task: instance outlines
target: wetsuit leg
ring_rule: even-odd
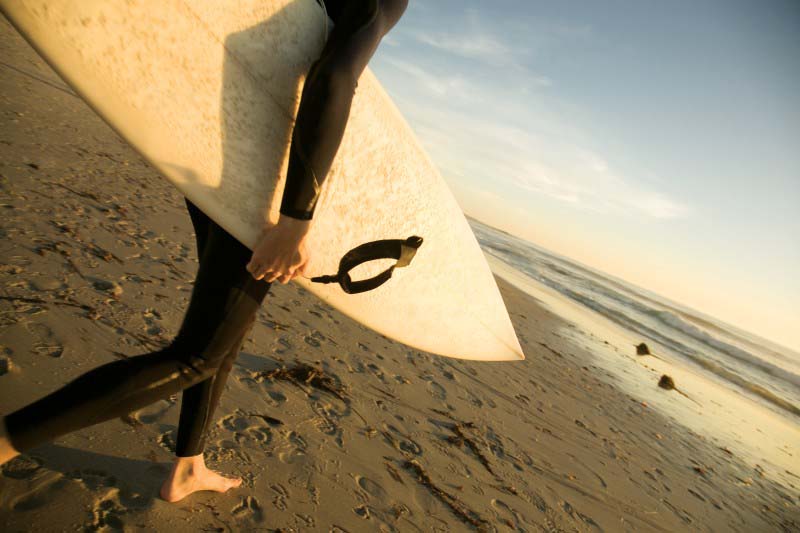
[[[191,386],[183,390],[176,442],[176,449],[175,456],[180,457],[192,457],[200,454],[204,451],[205,437],[214,412],[223,393],[227,378],[240,351],[241,347],[251,328],[246,331],[230,349],[214,375],[199,383]]]
[[[190,302],[180,329],[173,341],[161,350],[105,364],[78,377],[60,389],[8,415],[5,420],[11,443],[20,453],[70,432],[126,414],[209,379],[216,374],[229,354],[238,352],[238,347],[254,322],[258,310],[271,285],[263,280],[255,280],[245,268],[252,254],[250,250],[210,220],[209,229]]]
[[[286,182],[280,212],[298,219],[312,219],[321,188],[342,140],[357,82],[383,36],[393,27],[405,10],[408,0],[340,0],[333,2],[329,0],[324,3],[329,6],[335,25],[319,58],[311,67],[305,82],[292,136]]]
[[[224,358],[216,373],[212,376],[201,382],[184,389],[182,393],[181,407],[176,440],[176,457],[189,457],[198,455],[202,453],[209,424],[223,391],[230,371],[239,353],[244,340],[249,332],[249,329],[234,344]],[[198,208],[187,199],[185,200],[195,232],[197,244],[198,257],[202,258],[208,238],[208,232],[215,229],[216,224],[210,219]]]

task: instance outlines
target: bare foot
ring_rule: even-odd
[[[5,417],[0,417],[0,465],[1,465],[20,454],[18,451],[14,449],[8,437],[5,422]]]
[[[228,478],[208,469],[205,465],[202,454],[191,457],[178,457],[169,475],[162,486],[160,492],[160,497],[169,502],[176,502],[197,491],[209,490],[225,493],[228,489],[238,487],[242,482],[241,478]]]

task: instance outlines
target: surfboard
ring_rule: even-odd
[[[199,208],[251,250],[265,221],[277,222],[288,158],[288,146],[305,74],[322,49],[332,23],[316,0],[127,0],[0,0],[0,9],[48,63],[109,124]],[[345,135],[322,192],[307,241],[313,275],[334,273],[343,254],[364,242],[420,236],[425,241],[408,267],[395,270],[393,278],[374,290],[357,294],[345,294],[339,286],[317,284],[301,278],[295,282],[346,315],[388,337],[417,349],[454,358],[494,361],[525,359],[501,296],[485,258],[456,200],[413,132],[369,68],[359,81]],[[381,260],[362,265],[352,276],[370,277],[388,266]]]

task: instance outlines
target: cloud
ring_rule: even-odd
[[[471,84],[461,76],[454,75],[454,76],[435,75],[419,65],[419,64],[391,57],[384,61],[399,71],[409,75],[417,81],[418,85],[433,95],[439,97],[457,98],[461,100],[471,100],[470,91]]]
[[[626,179],[613,171],[609,163],[595,154],[576,148],[570,156],[559,161],[557,165],[548,165],[534,159],[520,161],[510,179],[517,188],[544,195],[582,210],[615,216],[636,215],[659,219],[683,218],[689,214],[689,207],[660,192],[646,189],[637,182]]]
[[[422,45],[428,50],[422,55],[434,55],[447,60],[465,59],[480,63],[486,68],[512,71],[515,78],[528,72],[536,86],[550,86],[554,81],[546,76],[536,75],[531,70],[531,61],[534,57],[552,53],[553,48],[563,43],[586,40],[592,34],[587,26],[577,26],[538,17],[510,6],[506,9],[464,7],[463,2],[437,2],[432,4],[414,3],[412,17],[407,21],[409,25],[395,32],[395,36],[403,41],[405,45]],[[423,13],[421,7],[427,5]]]
[[[614,165],[599,155],[579,145],[554,136],[538,135],[517,126],[488,121],[483,117],[440,107],[421,107],[417,104],[414,122],[416,133],[443,173],[449,180],[487,191],[502,192],[510,199],[518,200],[529,194],[544,196],[575,209],[610,216],[643,216],[655,219],[671,219],[685,217],[691,212],[688,206],[647,185],[647,181],[627,178],[614,169]]]
[[[596,150],[598,143],[569,117],[582,115],[553,91],[535,90],[550,84],[549,80],[518,62],[527,50],[512,47],[496,31],[492,32],[492,23],[467,12],[467,21],[453,21],[452,27],[465,29],[461,32],[417,27],[398,34],[402,44],[384,51],[373,65],[434,161],[451,184],[507,196],[509,205],[531,195],[549,198],[572,209],[612,216],[643,216],[654,219],[672,219],[687,216],[690,211],[687,206],[656,189],[651,179],[623,175],[609,159]],[[463,62],[454,61],[453,56],[477,60],[481,64],[473,64],[465,70]],[[511,71],[503,66],[515,61],[520,70]],[[431,48],[446,54],[430,53]]]
[[[494,38],[488,35],[452,34],[438,33],[440,34],[418,33],[416,37],[419,42],[459,56],[482,60],[494,64],[505,62],[513,53],[512,49],[504,45]]]

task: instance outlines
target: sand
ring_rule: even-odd
[[[610,373],[592,364],[591,346],[577,345],[559,332],[570,326],[530,296],[496,278],[528,359],[511,363],[466,362],[419,352],[386,338],[345,317],[295,285],[274,285],[232,372],[207,441],[206,459],[211,469],[245,478],[242,486],[225,494],[197,493],[174,505],[159,499],[158,491],[171,463],[180,398],[170,397],[124,417],[78,431],[23,454],[0,469],[0,528],[4,531],[130,530],[177,531],[792,531],[800,527],[797,486],[784,487],[760,475],[752,466],[616,388]],[[152,351],[168,342],[179,326],[197,266],[192,227],[180,194],[111,131],[32,51],[3,18],[0,22],[0,233],[0,414],[12,411],[101,363]]]

